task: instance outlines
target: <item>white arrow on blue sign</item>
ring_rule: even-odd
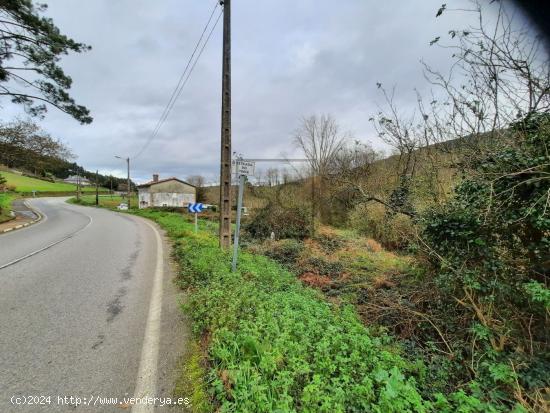
[[[192,203],[188,204],[188,211],[191,213],[200,213],[204,209],[204,205],[201,203]]]

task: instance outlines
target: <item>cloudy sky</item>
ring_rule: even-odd
[[[382,148],[367,120],[383,102],[376,82],[396,88],[398,105],[411,109],[415,102],[414,87],[426,92],[428,88],[422,74],[421,58],[443,71],[450,66],[449,50],[429,46],[430,40],[455,28],[463,28],[471,22],[472,14],[456,12],[434,17],[443,0],[329,0],[232,0],[233,150],[254,158],[300,155],[292,143],[292,135],[304,115],[330,113],[359,139],[372,142],[375,147]],[[62,65],[74,81],[72,96],[91,110],[95,122],[85,126],[52,108],[41,123],[44,129],[67,143],[78,156],[78,162],[88,169],[124,176],[125,165],[113,155],[135,157],[151,135],[215,4],[216,0],[87,0],[49,0],[48,14],[65,34],[93,47],[89,53],[64,57]],[[221,103],[221,39],[222,25],[221,20],[167,121],[143,154],[132,162],[134,180],[144,181],[155,171],[164,176],[200,174],[215,182],[219,173],[220,107]],[[2,110],[4,120],[18,113],[12,106],[5,104]],[[461,7],[466,1],[447,1],[451,7]]]

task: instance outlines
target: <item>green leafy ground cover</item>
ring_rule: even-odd
[[[421,364],[407,361],[400,354],[401,348],[388,336],[378,333],[374,335],[361,323],[352,305],[330,303],[316,290],[306,287],[280,264],[266,257],[247,252],[241,252],[239,271],[234,273],[229,272],[230,256],[219,249],[212,226],[195,234],[191,223],[186,221],[180,214],[160,211],[140,210],[132,213],[154,220],[162,226],[175,241],[174,254],[180,264],[179,283],[190,292],[185,309],[192,319],[194,332],[206,348],[207,370],[204,383],[215,409],[222,412],[449,412],[489,412],[498,410],[474,396],[475,389],[466,388],[448,395],[426,393],[429,381]]]

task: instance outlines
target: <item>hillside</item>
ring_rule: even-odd
[[[0,171],[0,175],[6,178],[8,187],[15,187],[15,192],[20,193],[31,193],[34,191],[52,193],[68,193],[76,191],[76,185],[59,182],[50,182],[25,176],[10,172]],[[83,187],[82,192],[95,192],[95,187]],[[104,188],[101,188],[100,191],[108,191]]]

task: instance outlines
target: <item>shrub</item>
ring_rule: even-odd
[[[329,261],[321,257],[314,256],[306,259],[304,263],[301,265],[301,269],[306,272],[333,277],[337,277],[341,274],[345,267],[338,261]]]
[[[326,231],[320,231],[313,239],[320,245],[324,252],[329,254],[334,252],[340,248],[344,245],[344,241],[335,234],[324,230]]]
[[[449,327],[457,332],[457,338],[462,341],[459,358],[465,360],[482,360],[475,368],[474,375],[489,398],[513,405],[518,393],[535,404],[543,389],[550,387],[550,377],[538,374],[550,365],[548,311],[550,296],[546,287],[550,270],[548,263],[550,247],[550,220],[545,202],[550,192],[550,157],[548,150],[550,143],[550,114],[534,115],[516,124],[512,129],[515,140],[513,145],[487,154],[476,162],[473,176],[466,179],[457,187],[455,198],[442,208],[434,209],[425,215],[423,236],[429,246],[428,257],[433,263],[436,280],[440,288],[443,303],[458,301],[463,314],[461,318],[449,305],[444,311]],[[529,348],[529,352],[519,351]]]
[[[303,243],[297,240],[288,239],[277,241],[270,241],[266,242],[264,254],[265,255],[284,265],[288,268],[293,268],[294,265],[303,251],[304,247]]]
[[[271,233],[274,232],[277,239],[289,238],[296,239],[303,239],[309,235],[310,229],[310,216],[305,208],[285,208],[273,202],[269,202],[265,207],[261,209],[244,225],[244,229],[252,238],[261,239],[269,238]]]
[[[372,203],[367,204],[358,204],[350,214],[350,227],[356,230],[361,234],[372,238],[381,243],[385,248],[392,249],[402,249],[408,246],[413,237],[414,225],[410,217],[402,214],[388,214],[387,208],[380,204]]]

